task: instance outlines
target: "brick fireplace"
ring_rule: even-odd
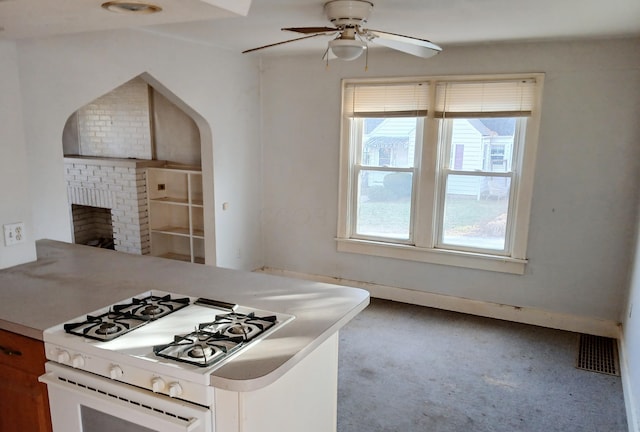
[[[105,209],[110,212],[114,250],[137,254],[148,254],[150,250],[146,182],[146,167],[164,166],[165,161],[90,157],[85,156],[67,156],[64,160],[69,205],[84,206]],[[84,230],[75,231],[74,240],[78,243],[86,243]],[[86,226],[86,218],[81,218],[81,224]]]

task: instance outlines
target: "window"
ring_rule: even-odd
[[[435,77],[375,80],[343,80],[341,165],[338,234],[338,250],[522,274],[526,263],[525,256],[539,114],[539,103],[543,74],[484,77]]]

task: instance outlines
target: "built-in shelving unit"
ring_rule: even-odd
[[[199,169],[179,167],[165,167],[161,168],[148,168],[147,177],[149,208],[149,219],[151,243],[151,255],[190,262],[205,263],[203,202],[202,185],[202,175]]]

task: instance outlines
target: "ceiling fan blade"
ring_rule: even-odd
[[[294,32],[306,34],[315,33],[319,33],[336,32],[340,30],[336,28],[324,27],[293,27],[291,28],[283,28],[280,30]]]
[[[315,34],[314,34],[297,38],[279,42],[262,46],[243,51],[242,54],[247,53],[272,47],[288,43],[306,39],[313,38],[313,37],[326,35],[329,33],[317,33]]]
[[[366,29],[366,38],[370,41],[380,45],[420,57],[425,58],[431,57],[442,51],[442,48],[435,44],[427,40],[376,30]]]

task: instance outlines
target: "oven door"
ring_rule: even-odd
[[[46,362],[46,373],[38,379],[48,386],[52,424],[55,432],[213,432],[212,411],[207,408],[153,393],[149,391],[50,362]]]

